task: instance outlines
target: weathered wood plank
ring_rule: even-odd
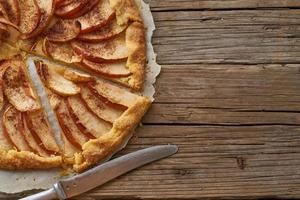
[[[300,82],[300,65],[296,64],[282,65],[217,65],[203,64],[201,65],[164,65],[162,68],[162,73],[157,82],[156,86],[157,88],[156,101],[145,118],[143,123],[158,124],[204,124],[227,125],[246,125],[269,124],[281,124],[300,125],[300,98],[299,94]]]
[[[286,198],[291,197],[300,199],[300,135],[300,127],[296,126],[197,126],[190,127],[186,126],[144,126],[139,128],[135,137],[131,140],[129,145],[119,155],[124,154],[153,145],[172,143],[179,145],[179,152],[170,158],[148,165],[128,174],[90,192],[74,199],[112,199],[128,199],[195,198],[215,197],[230,198],[264,198],[269,197]]]
[[[297,0],[162,0],[145,0],[145,2],[150,3],[151,7],[154,11],[169,10],[185,10],[189,9],[193,10],[198,9],[235,9],[244,8],[242,9],[249,8],[285,8],[300,7],[300,2]]]
[[[175,104],[177,103],[161,104],[157,103],[152,106],[149,112],[143,120],[144,124],[155,124],[166,125],[170,124],[187,125],[199,124],[222,125],[274,125],[278,124],[291,125],[300,125],[300,112],[294,112],[276,111],[268,112],[264,111],[238,110],[231,109],[209,108],[201,107],[201,105],[187,104]]]
[[[200,108],[212,108],[229,109],[241,111],[243,110],[258,111],[300,111],[300,96],[299,92],[300,84],[300,64],[278,65],[220,65],[200,64],[198,65],[164,65],[162,69],[162,73],[158,79],[156,86],[157,90],[156,99],[156,103],[167,104],[192,104]]]
[[[204,126],[187,127],[169,126],[145,126],[139,129],[137,136],[131,140],[130,144],[123,153],[127,153],[134,150],[157,144],[164,144],[169,143],[178,144],[180,149],[179,153],[172,157],[144,167],[89,193],[74,199],[86,199],[113,198],[148,199],[170,198],[231,197],[249,197],[253,198],[272,197],[300,197],[300,160],[298,159],[300,155],[300,128],[292,126],[282,126],[226,127]]]
[[[158,60],[160,64],[215,63],[300,63],[300,44],[299,40],[300,30],[300,10],[239,10],[237,11],[198,11],[188,12],[184,11],[178,12],[162,12],[154,13],[157,27],[153,42],[159,55]]]

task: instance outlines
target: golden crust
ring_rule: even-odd
[[[128,24],[130,22],[141,22],[142,24],[142,19],[140,15],[139,9],[134,1],[135,0],[110,0],[110,4],[112,8],[116,10],[117,23],[120,25]]]
[[[152,102],[148,98],[144,97],[139,97],[136,101],[136,103],[125,112],[114,124],[110,132],[96,139],[89,141],[83,145],[83,152],[75,155],[75,163],[73,167],[76,172],[80,172],[106,158],[114,153],[130,135],[150,106]]]
[[[132,88],[136,90],[140,90],[143,88],[146,59],[146,45],[145,32],[143,24],[139,22],[134,22],[127,28],[126,33],[126,45],[128,49],[129,53],[129,54],[127,62],[127,66],[132,75],[129,80],[129,84]]]
[[[46,157],[42,157],[35,154],[31,152],[23,151],[17,152],[19,151],[13,150],[6,151],[2,149],[0,149],[0,168],[4,169],[8,169],[12,170],[17,169],[45,169],[57,167],[61,166],[62,162],[62,160],[61,156]]]

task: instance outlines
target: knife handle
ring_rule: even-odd
[[[35,194],[21,199],[19,200],[51,200],[58,199],[58,197],[54,189],[55,188],[51,188],[51,189]]]

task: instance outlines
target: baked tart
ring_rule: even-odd
[[[0,76],[2,76],[0,87],[1,128],[0,133],[0,169],[41,169],[59,167],[69,168],[77,172],[84,170],[106,159],[122,147],[149,108],[151,101],[137,93],[143,90],[146,59],[146,52],[145,29],[137,6],[133,0],[9,0],[0,2],[0,36],[1,40],[0,55]],[[29,57],[34,60],[34,69],[30,69],[28,62]],[[45,94],[44,99],[36,87],[40,87]]]

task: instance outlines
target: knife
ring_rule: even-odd
[[[88,191],[109,181],[132,170],[157,160],[170,156],[174,154],[178,151],[178,147],[175,145],[163,145],[159,146],[156,146],[137,151],[123,156],[104,163],[98,166],[80,174],[60,181],[54,184],[53,187],[47,190],[21,199],[22,200],[46,200],[61,199],[61,200],[73,197]]]

